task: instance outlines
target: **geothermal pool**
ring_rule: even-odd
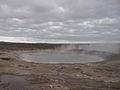
[[[35,51],[21,52],[23,53],[19,55],[21,60],[23,60],[29,62],[44,63],[82,63],[93,62],[97,62],[102,61],[106,59],[105,57],[106,57],[114,53],[116,53],[116,52],[118,49],[118,47],[116,48],[117,47],[115,45],[108,45],[110,46],[106,45],[82,45],[78,46],[78,44],[76,48],[76,46],[68,45],[69,46],[64,46],[58,49],[53,50],[49,50]],[[114,48],[113,46],[114,46],[115,46]],[[118,45],[117,46],[120,46]]]
[[[51,52],[47,52],[41,51],[39,52],[28,52],[21,55],[20,58],[25,61],[31,62],[44,63],[81,63],[92,62],[96,62],[104,60],[102,57],[95,55],[91,55],[83,53],[79,53],[73,52],[72,53],[68,52],[53,52],[55,51]]]

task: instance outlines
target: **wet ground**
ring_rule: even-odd
[[[25,76],[15,75],[8,75],[4,74],[6,75],[2,74],[4,75],[0,75],[0,84],[3,88],[10,89],[14,89],[12,88],[18,89],[22,89],[31,84],[27,81]]]

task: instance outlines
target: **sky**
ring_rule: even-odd
[[[115,42],[119,43],[120,41],[120,0],[0,0],[0,41],[16,42],[20,42],[41,43],[78,43],[91,42],[89,43],[96,42]]]

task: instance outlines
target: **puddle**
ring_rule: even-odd
[[[19,89],[21,88],[22,89],[29,85],[29,82],[27,81],[25,76],[13,75],[1,75],[0,78],[0,86],[4,87],[5,88],[12,88],[20,90]]]

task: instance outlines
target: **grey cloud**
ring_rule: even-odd
[[[1,11],[3,12],[3,16],[10,17],[8,16],[12,17],[12,15],[13,15],[19,18],[24,17],[30,17],[30,18],[34,17],[41,18],[39,17],[45,18],[51,17],[49,18],[57,18],[57,19],[61,17],[62,18],[82,18],[97,17],[110,16],[114,16],[120,13],[118,12],[120,7],[120,1],[118,0],[108,0],[110,1],[104,0],[88,0],[90,1],[82,0],[75,0],[77,1],[69,0],[43,0],[25,0],[24,2],[20,0],[1,0],[0,7]],[[60,12],[63,12],[61,15]]]
[[[69,42],[90,41],[120,41],[120,11],[119,13],[120,5],[120,1],[118,0],[67,0],[27,0],[23,1],[19,0],[0,0],[0,36],[2,37],[0,40],[4,40],[9,38],[7,37],[11,37],[10,41],[14,40],[15,41],[14,37],[15,37],[19,40],[31,41],[32,43],[35,39],[36,42],[42,41],[46,41],[59,42],[64,41]],[[22,40],[20,38],[21,36]]]

